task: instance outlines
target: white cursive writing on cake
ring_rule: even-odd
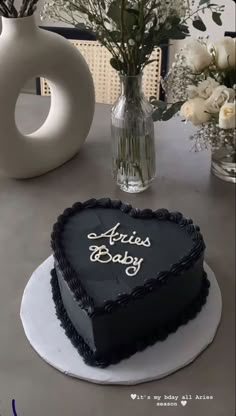
[[[97,235],[94,233],[89,234],[88,237],[90,239],[99,239],[107,237],[109,240],[110,245],[114,245],[116,241],[117,242],[120,242],[124,244],[129,244],[147,247],[151,247],[151,243],[149,237],[147,237],[143,242],[140,237],[136,237],[137,232],[133,230],[133,234],[130,238],[127,234],[122,234],[117,232],[118,227],[119,229],[120,223],[117,223],[115,226],[106,232],[99,235]]]
[[[89,259],[93,262],[108,263],[112,262],[114,263],[118,263],[126,265],[131,265],[125,269],[126,273],[129,276],[135,276],[140,270],[143,260],[143,258],[138,259],[137,257],[133,257],[129,255],[128,251],[126,251],[124,256],[120,255],[122,254],[117,254],[113,257],[109,250],[105,245],[103,245],[99,247],[97,246],[90,246],[89,248],[92,253]]]
[[[129,266],[125,271],[128,276],[135,276],[139,272],[144,259],[130,256],[127,250],[123,256],[120,254],[112,255],[106,245],[101,246],[90,246],[89,249],[92,253],[89,259],[93,262],[108,263],[112,262],[114,263],[118,263]],[[151,246],[150,238],[148,236],[144,241],[139,237],[137,236],[137,232],[133,231],[132,236],[131,236],[117,232],[117,229],[121,226],[118,222],[115,226],[104,233],[97,235],[96,233],[92,233],[88,235],[88,239],[96,240],[103,238],[109,238],[109,245],[114,246],[116,242],[147,247]]]

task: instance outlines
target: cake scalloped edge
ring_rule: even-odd
[[[59,266],[64,278],[78,303],[83,310],[92,318],[96,316],[111,313],[117,308],[124,306],[135,299],[143,297],[156,290],[170,278],[174,275],[179,275],[191,268],[200,257],[205,249],[205,244],[199,226],[194,225],[192,219],[188,219],[178,212],[170,212],[166,209],[159,209],[155,211],[148,209],[141,210],[133,208],[131,205],[125,204],[118,200],[112,200],[108,198],[98,199],[91,199],[84,202],[77,202],[71,208],[67,208],[58,218],[57,222],[53,225],[53,231],[51,235],[51,245],[55,261]],[[119,209],[134,218],[150,219],[156,218],[157,220],[170,221],[175,223],[184,228],[192,237],[195,244],[189,253],[180,260],[177,264],[173,264],[168,271],[163,271],[159,273],[155,279],[147,279],[143,286],[138,286],[134,288],[130,294],[119,295],[116,300],[107,300],[102,306],[96,307],[92,298],[88,295],[81,282],[78,275],[73,269],[66,257],[64,250],[61,243],[61,234],[69,218],[84,209],[96,208],[94,207]]]
[[[98,357],[85,342],[83,338],[78,333],[74,327],[68,315],[63,303],[59,286],[56,270],[52,268],[51,275],[51,281],[52,295],[55,306],[57,318],[59,319],[61,326],[64,330],[66,335],[83,359],[86,364],[94,367],[105,368],[111,365],[118,364],[121,360],[128,359],[137,352],[141,352],[148,347],[153,345],[159,341],[163,341],[171,334],[177,331],[180,326],[185,325],[191,320],[195,318],[205,304],[209,293],[210,283],[204,270],[203,274],[202,285],[200,293],[194,301],[172,322],[162,327],[157,328],[155,334],[150,334],[150,336],[146,336],[129,345],[125,345],[123,349],[121,346],[108,356],[104,357]]]

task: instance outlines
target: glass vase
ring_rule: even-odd
[[[154,133],[154,123],[152,118],[153,108],[149,101],[145,97],[142,90],[142,74],[135,76],[120,76],[121,84],[121,94],[115,103],[112,109],[111,127],[112,137],[112,147],[113,175],[120,189],[126,192],[133,193],[138,193],[147,189],[151,184],[156,174],[156,163]]]
[[[220,129],[218,134],[221,139],[220,141],[221,145],[213,146],[212,151],[212,163],[211,165],[212,173],[219,178],[227,182],[236,183],[236,130],[224,130]]]
[[[212,173],[219,178],[225,181],[229,182],[236,183],[236,150],[223,147],[217,150],[213,150],[212,155]]]

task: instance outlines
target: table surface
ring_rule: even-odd
[[[18,416],[119,416],[168,415],[183,416],[234,416],[234,361],[235,255],[235,185],[222,182],[210,174],[210,155],[208,151],[198,153],[190,152],[192,145],[188,138],[192,130],[176,118],[167,123],[156,124],[156,139],[158,176],[152,187],[145,193],[137,195],[124,194],[115,186],[110,173],[110,136],[109,125],[110,107],[97,104],[94,122],[87,140],[77,157],[60,168],[39,178],[23,181],[12,180],[0,175],[0,261],[1,267],[0,290],[0,416],[12,415],[11,400],[16,399]],[[23,332],[19,314],[23,291],[31,274],[50,254],[49,240],[52,224],[65,207],[71,206],[75,201],[105,196],[124,200],[139,208],[164,208],[180,211],[200,225],[207,245],[206,260],[216,274],[223,295],[223,315],[221,324],[214,342],[194,363],[164,379],[132,387],[95,385],[67,377],[45,363],[30,346]],[[16,117],[19,127],[25,132],[33,131],[46,117],[50,102],[48,98],[23,95],[18,100]],[[165,395],[180,396],[192,396],[185,407],[179,403],[175,410],[171,407],[157,407],[153,396],[162,396],[162,402]],[[147,395],[152,399],[131,400],[130,394]],[[196,395],[214,396],[209,400],[195,399]]]

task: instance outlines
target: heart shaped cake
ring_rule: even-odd
[[[57,315],[69,338],[87,364],[102,367],[114,364],[151,345],[158,341],[162,341],[179,327],[195,317],[206,301],[209,290],[209,282],[203,268],[205,245],[198,226],[194,226],[192,220],[184,218],[181,213],[171,213],[164,209],[153,211],[149,209],[139,210],[121,202],[108,199],[97,200],[93,199],[82,203],[77,203],[71,208],[65,210],[54,226],[51,240],[55,263],[51,281],[52,289]]]

